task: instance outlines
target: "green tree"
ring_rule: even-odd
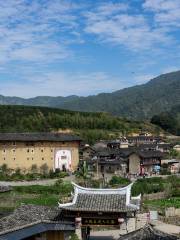
[[[86,161],[83,161],[83,164],[80,165],[78,170],[76,174],[76,178],[77,176],[78,178],[83,180],[84,187],[85,186],[87,186],[88,174],[88,170]]]
[[[77,234],[73,233],[72,235],[71,233],[70,240],[79,240],[79,236],[78,238]]]

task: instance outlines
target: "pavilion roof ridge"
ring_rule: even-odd
[[[59,203],[59,208],[60,208],[72,211],[103,211],[110,212],[108,211],[114,212],[116,208],[117,213],[118,212],[129,211],[135,211],[139,210],[139,208],[140,196],[138,196],[131,201],[131,188],[133,184],[134,183],[132,183],[127,186],[122,188],[112,189],[104,189],[100,188],[100,189],[82,187],[73,182],[72,183],[73,187],[74,185],[74,191],[73,198],[72,202],[66,203]]]
[[[105,195],[110,194],[126,194],[128,190],[130,190],[133,184],[134,183],[131,183],[128,185],[124,187],[120,188],[88,188],[80,186],[77,184],[73,182],[72,181],[72,185],[73,185],[75,189],[75,193],[92,194],[107,194]]]

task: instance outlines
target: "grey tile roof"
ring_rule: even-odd
[[[66,209],[78,211],[90,211],[97,212],[95,211],[104,212],[120,212],[133,211],[135,210],[130,207],[126,206],[126,195],[110,194],[105,195],[99,194],[83,194],[79,193],[75,204],[70,206],[66,207]]]
[[[164,154],[160,151],[152,151],[148,150],[150,151],[138,151],[137,153],[140,157],[145,158],[159,157],[160,159]]]
[[[62,216],[61,211],[60,209],[55,207],[53,208],[45,206],[26,205],[22,205],[22,206],[18,208],[11,214],[7,216],[0,219],[0,235],[4,234],[6,232],[11,232],[16,230],[22,229],[26,227],[31,226],[42,223],[63,223],[67,221],[67,222],[71,223],[72,222],[68,219],[63,219]]]
[[[139,205],[134,205],[131,201],[130,193],[132,184],[130,184],[127,186],[122,188],[114,189],[102,189],[86,188],[79,186],[74,183],[72,183],[74,186],[74,197],[72,203],[60,204],[59,205],[60,208],[72,211],[93,212],[134,212],[138,210],[139,209]]]
[[[56,133],[46,132],[48,133],[42,132],[37,132],[35,133],[0,133],[0,141],[33,141],[31,142],[40,141],[52,141],[56,142],[61,141],[67,142],[65,141],[81,141],[81,138],[78,136],[70,134]]]
[[[149,225],[145,225],[144,227],[140,229],[129,233],[119,238],[119,240],[174,240],[179,239],[175,236],[173,236],[156,230]]]

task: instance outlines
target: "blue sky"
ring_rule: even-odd
[[[74,94],[84,96],[95,94],[102,92],[110,92],[134,85],[145,83],[150,79],[160,74],[178,70],[180,69],[180,0],[117,0],[115,1],[103,0],[7,0],[0,3],[0,94],[8,96],[19,96],[27,98],[41,95],[58,96],[65,96]]]

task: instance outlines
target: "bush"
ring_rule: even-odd
[[[153,177],[155,178],[139,179],[137,180],[132,187],[132,195],[135,196],[136,196],[140,194],[147,194],[160,192],[164,191],[164,185],[162,179],[163,178],[157,177]]]
[[[40,170],[43,175],[47,175],[48,173],[48,169],[49,171],[48,165],[45,163],[41,165]]]
[[[63,182],[63,180],[61,178],[57,180],[54,185],[56,186],[60,186]]]
[[[38,168],[36,164],[32,164],[31,169],[31,171],[33,174],[38,172]]]
[[[58,177],[63,178],[67,176],[69,176],[68,172],[61,172],[63,171],[59,172]]]
[[[111,186],[124,185],[128,185],[130,182],[130,180],[126,178],[124,178],[117,176],[113,176],[109,182],[109,183]]]
[[[79,239],[77,235],[78,234],[73,233],[72,235],[71,233],[70,240],[79,240]]]
[[[169,182],[171,186],[170,191],[170,196],[177,197],[179,197],[180,195],[180,178],[174,175],[171,175],[173,176],[169,176],[166,180],[168,184]]]
[[[90,183],[90,187],[95,188],[100,188],[101,182],[103,181],[97,180],[93,180],[93,179],[88,183]]]

